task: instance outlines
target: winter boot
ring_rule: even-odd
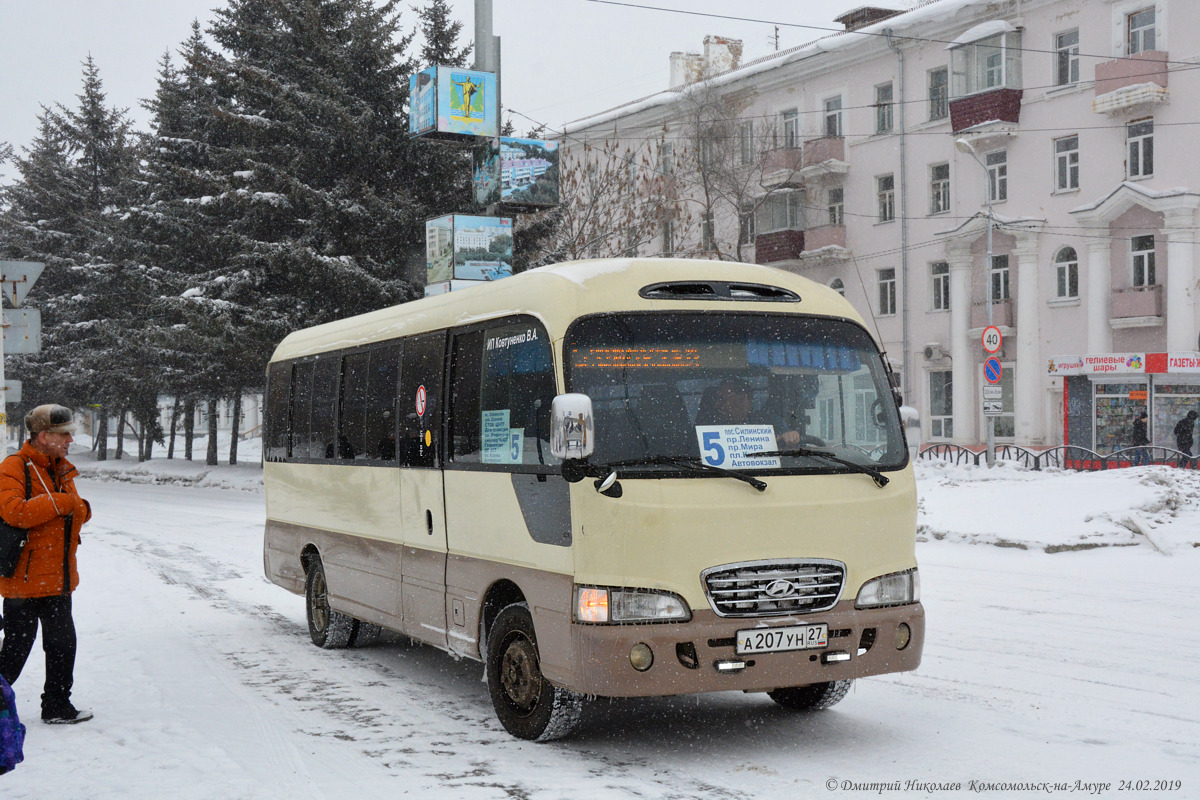
[[[43,707],[42,714],[42,721],[47,724],[76,724],[93,719],[93,711],[77,709],[68,701],[63,704],[57,704],[47,707]]]

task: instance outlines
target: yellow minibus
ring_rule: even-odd
[[[264,465],[266,508],[264,563],[268,579],[304,597],[313,643],[333,649],[364,642],[385,628],[485,664],[488,688],[499,722],[514,736],[544,742],[577,728],[585,699],[727,691],[762,692],[787,709],[816,710],[840,701],[855,678],[916,669],[925,637],[915,551],[916,487],[888,364],[848,301],[826,287],[776,268],[724,262],[662,258],[568,262],[296,332],[279,344],[268,367]]]

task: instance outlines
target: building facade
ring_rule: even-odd
[[[1200,25],[1200,4],[1183,0],[936,0],[906,12],[867,7],[839,17],[847,31],[729,69],[729,40],[708,37],[704,55],[672,54],[672,88],[570,125],[564,135],[564,161],[579,164],[600,154],[629,159],[630,173],[652,169],[699,221],[687,235],[665,224],[661,241],[640,245],[640,251],[737,256],[802,274],[843,293],[873,324],[902,381],[906,402],[920,409],[924,440],[974,445],[983,441],[988,417],[994,419],[996,441],[1039,447],[1070,442],[1107,452],[1131,443],[1132,421],[1140,410],[1150,410],[1153,443],[1173,445],[1173,417],[1200,404],[1198,339],[1196,212],[1200,202],[1200,161],[1191,154],[1200,116],[1199,40],[1185,33]],[[1002,334],[998,402],[985,411],[983,330],[994,325]],[[731,192],[738,169],[752,177],[753,192]]]

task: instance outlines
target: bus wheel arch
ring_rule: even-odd
[[[553,685],[541,673],[537,639],[529,607],[524,601],[505,606],[496,617],[487,638],[485,664],[489,691],[497,717],[505,729],[513,736],[530,741],[551,741],[568,736],[577,726],[582,715],[583,697],[576,693]]]
[[[349,646],[357,630],[358,620],[331,608],[328,597],[329,589],[322,562],[314,550],[313,554],[304,560],[306,568],[305,593],[306,615],[310,637],[314,644],[324,649],[340,649]]]
[[[499,614],[508,606],[527,602],[524,594],[516,583],[506,579],[495,581],[486,591],[480,610],[479,621],[479,653],[481,660],[487,662],[487,643],[490,632]]]

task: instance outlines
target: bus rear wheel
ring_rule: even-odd
[[[306,614],[310,636],[313,644],[326,649],[340,649],[348,646],[356,631],[357,620],[334,610],[330,607],[328,599],[328,587],[322,563],[316,559],[309,568],[306,578]]]
[[[551,741],[568,735],[577,727],[582,713],[582,697],[578,694],[555,686],[545,679],[540,670],[540,660],[532,618],[525,602],[506,606],[499,614],[487,636],[487,673],[489,692],[499,721],[510,734],[519,738],[534,741]]]
[[[843,699],[853,684],[853,680],[841,680],[798,687],[782,688],[769,692],[768,696],[780,706],[789,710],[804,711],[816,711],[831,707]]]

